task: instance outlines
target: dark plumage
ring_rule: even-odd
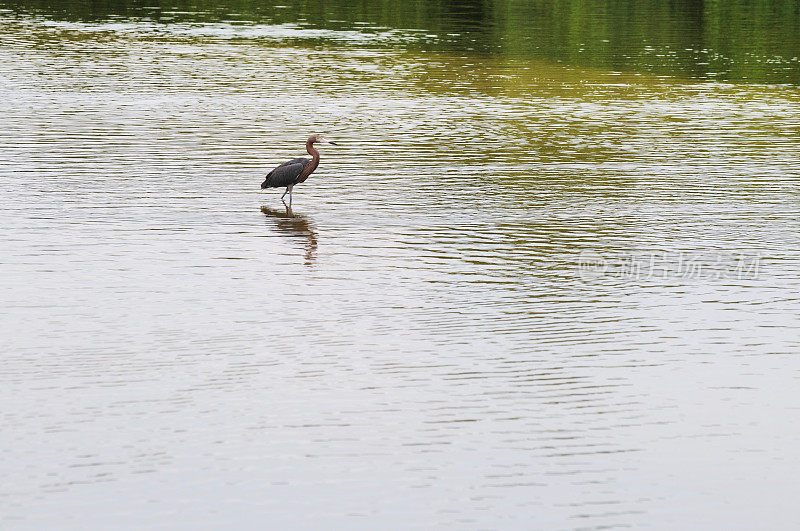
[[[284,163],[273,170],[267,175],[265,180],[261,185],[261,189],[287,187],[294,184],[296,179],[301,173],[305,165],[311,162],[311,159],[304,157],[300,157]]]
[[[313,143],[329,143],[337,146],[336,142],[331,142],[318,135],[311,135],[308,139],[306,145],[307,152],[312,155],[312,159],[301,157],[285,162],[270,172],[266,177],[265,181],[261,185],[261,189],[286,187],[286,192],[281,196],[281,200],[288,192],[290,196],[290,206],[292,199],[292,189],[294,185],[304,182],[308,177],[318,166],[320,159],[319,151],[313,147]]]

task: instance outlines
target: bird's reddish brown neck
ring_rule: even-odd
[[[306,148],[308,153],[313,156],[313,161],[317,164],[318,164],[320,156],[320,154],[317,149],[313,148],[313,143],[310,139],[306,144]]]
[[[298,183],[305,181],[312,172],[318,167],[320,159],[320,153],[313,147],[313,143],[309,140],[306,144],[307,152],[312,155],[312,159],[303,169],[297,180]]]

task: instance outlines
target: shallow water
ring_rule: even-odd
[[[7,15],[0,23],[0,183],[3,191],[1,388],[3,419],[0,494],[3,527],[215,527],[271,525],[314,527],[595,528],[605,526],[791,528],[794,523],[798,359],[798,147],[800,92],[795,85],[732,84],[557,63],[538,57],[514,57],[409,45],[414,32],[371,31],[262,25],[262,36],[227,37],[236,25],[155,26],[149,21],[72,21]],[[341,146],[322,146],[321,168],[294,193],[292,212],[259,184],[272,166],[301,154],[308,133],[321,131]]]

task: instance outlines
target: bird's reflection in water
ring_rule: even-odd
[[[296,242],[301,243],[301,247],[305,252],[305,264],[310,266],[314,262],[318,245],[317,240],[317,234],[312,224],[307,217],[300,214],[293,213],[292,209],[284,203],[285,209],[275,209],[265,206],[261,206],[261,210],[273,226],[276,232],[291,239]]]

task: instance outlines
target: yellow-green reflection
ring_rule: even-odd
[[[354,31],[365,36],[381,35],[389,38],[365,40],[358,45],[387,45],[426,50],[451,50],[469,53],[542,59],[551,62],[610,70],[644,72],[686,77],[778,83],[800,83],[800,3],[796,0],[747,1],[689,0],[662,2],[651,0],[413,0],[409,2],[384,1],[360,3],[337,0],[323,2],[288,0],[277,5],[254,1],[209,1],[189,2],[184,0],[144,2],[119,0],[101,3],[88,3],[74,0],[40,1],[1,0],[0,6],[18,14],[34,14],[69,20],[146,20],[166,24],[230,23],[236,25],[296,25],[303,28]],[[327,41],[330,35],[300,36],[286,36],[284,40]]]

